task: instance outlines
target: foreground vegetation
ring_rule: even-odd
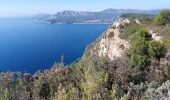
[[[134,27],[132,27],[134,24],[127,26],[122,34],[122,38],[127,39],[133,40],[131,48],[126,53],[126,55],[120,58],[116,58],[113,62],[106,58],[102,58],[94,57],[87,56],[76,62],[68,66],[64,66],[63,59],[60,64],[55,64],[52,68],[43,72],[37,72],[33,75],[26,73],[15,73],[9,72],[0,74],[0,100],[63,100],[120,100],[118,99],[127,100],[140,100],[138,99],[147,100],[159,100],[170,99],[170,54],[169,56],[170,40],[169,42],[170,35],[169,31],[164,32],[162,35],[166,37],[161,41],[157,41],[153,40],[147,30],[150,26],[159,28],[159,27],[168,26],[170,21],[163,24],[158,24],[153,20],[158,20],[157,16],[155,19],[143,20],[143,23],[144,24]],[[170,14],[166,14],[166,18],[170,18]],[[148,25],[144,23],[151,23]],[[164,30],[165,28],[160,29]]]

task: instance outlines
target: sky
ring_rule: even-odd
[[[0,0],[0,16],[29,16],[44,13],[50,14],[55,13],[59,11],[69,10],[82,11],[100,11],[108,8],[123,9],[140,9],[144,10],[157,9],[169,9],[170,7],[170,0]]]

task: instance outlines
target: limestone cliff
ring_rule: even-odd
[[[111,26],[110,24],[110,26],[96,41],[89,46],[88,47],[84,55],[85,56],[102,57],[106,57],[110,59],[110,60],[114,60],[115,57],[121,57],[124,53],[126,50],[130,48],[130,40],[122,39],[120,38],[120,34],[123,33],[125,25],[127,25],[133,23],[140,25],[141,25],[141,22],[137,19],[122,18],[118,18],[120,19],[115,20]],[[149,33],[153,39],[159,41],[161,38],[158,33],[154,32],[154,31],[149,29]]]
[[[114,22],[101,36],[101,37],[98,38],[95,43],[94,43],[87,48],[85,55],[88,55],[96,57],[107,57],[112,60],[116,57],[121,57],[123,54],[125,50],[129,49],[130,46],[129,41],[125,40],[120,38],[119,36],[123,31],[123,26],[130,23],[130,21],[131,20],[127,19],[120,18]]]

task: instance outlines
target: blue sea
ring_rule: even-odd
[[[65,64],[69,64],[82,57],[83,54],[87,46],[88,45],[94,41],[101,33],[107,29],[108,25],[74,25],[64,25],[50,24],[46,24],[41,21],[26,17],[17,17],[13,18],[7,17],[9,18],[0,18],[0,71],[5,71],[3,72],[12,71],[17,71],[24,72],[33,73],[39,70],[44,70],[52,67],[52,66],[55,62],[59,62],[62,55],[64,55],[64,60]]]

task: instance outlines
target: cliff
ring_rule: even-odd
[[[129,24],[130,22],[130,20],[128,19],[123,19],[121,18],[117,20],[106,30],[107,31],[103,33],[100,37],[94,45],[93,43],[93,49],[88,48],[87,52],[89,52],[91,56],[107,57],[112,60],[116,57],[118,57],[122,56],[122,55],[127,48],[128,50],[130,46],[129,41],[125,40],[120,38],[119,36],[122,32],[123,31],[123,27],[125,24]]]
[[[128,26],[132,25],[130,24],[142,26],[142,22],[140,22],[140,20],[136,18],[119,18],[113,22],[110,26],[95,42],[88,46],[84,55],[84,56],[88,56],[97,57],[104,58],[102,57],[109,58],[111,60],[113,60],[118,57],[122,57],[124,55],[125,51],[130,49],[131,45],[131,43],[130,42],[134,40],[128,39],[122,39],[120,35],[124,34],[128,34],[125,31],[125,27]],[[149,27],[147,28],[149,33],[149,34],[153,40],[160,41],[162,38],[163,37],[159,35],[162,33],[159,33],[152,27],[153,28]],[[133,34],[132,32],[131,34]],[[135,35],[135,32],[134,33]]]

